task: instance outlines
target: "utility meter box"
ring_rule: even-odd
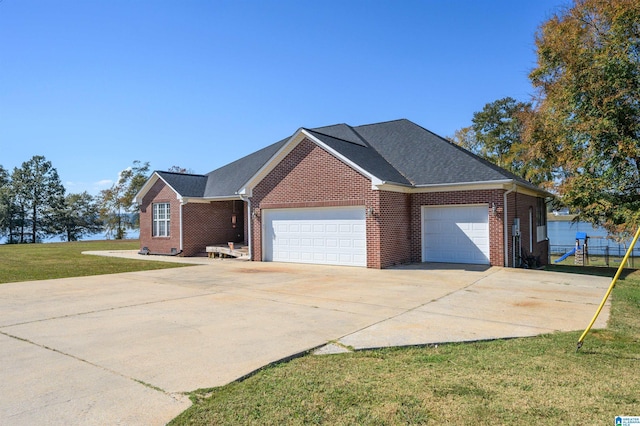
[[[512,229],[512,235],[515,236],[520,236],[520,218],[514,218]]]

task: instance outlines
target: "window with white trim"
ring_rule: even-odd
[[[153,203],[153,220],[152,227],[153,225],[152,234],[155,237],[170,237],[170,203]]]
[[[546,199],[538,197],[537,199],[536,214],[536,221],[537,239],[537,243],[547,239],[547,216],[545,200]]]

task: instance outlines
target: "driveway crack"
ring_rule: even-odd
[[[61,319],[69,318],[97,313],[112,311],[129,308],[150,305],[174,301],[183,300],[218,294],[221,292],[217,291],[216,292],[200,293],[202,294],[157,300],[118,306],[113,306],[108,308],[98,309],[90,311],[78,312],[71,314],[36,319],[32,320],[9,324],[0,325],[0,329],[47,321]]]
[[[152,385],[141,380],[130,377],[112,369],[99,365],[87,360],[74,355],[46,345],[38,343],[28,339],[21,337],[2,331],[0,331],[1,334],[9,338],[13,339],[33,345],[39,348],[43,349],[62,355],[112,374],[116,375],[130,381],[132,381],[168,396],[177,402],[181,400],[174,394],[154,385]]]

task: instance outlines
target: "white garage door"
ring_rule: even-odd
[[[338,207],[334,208],[263,209],[263,259],[268,261],[358,266],[366,266],[366,236],[365,213],[364,207]]]
[[[490,264],[489,242],[488,205],[470,206],[422,207],[422,253],[423,261],[430,262],[485,264]]]

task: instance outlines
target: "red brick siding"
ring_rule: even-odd
[[[243,201],[219,201],[208,203],[190,203],[183,206],[183,252],[185,256],[194,256],[206,253],[206,245],[225,244],[229,242],[244,242],[244,210]],[[236,216],[236,228],[233,228],[232,217],[235,209]]]
[[[234,201],[224,201],[208,203],[189,203],[182,206],[183,228],[183,235],[182,248],[184,256],[196,256],[205,253],[206,245],[225,244],[230,241],[237,242],[244,241],[245,208],[243,200]],[[170,254],[173,249],[180,251],[180,202],[177,198],[177,194],[161,180],[158,180],[144,197],[141,204],[140,215],[140,247],[148,247],[151,253]],[[170,227],[170,237],[152,237],[152,203],[169,202],[171,218]],[[236,228],[233,227],[231,219],[234,209],[237,215]]]
[[[504,190],[476,190],[474,191],[461,191],[418,193],[411,194],[411,258],[413,262],[422,262],[422,256],[422,206],[466,205],[483,204],[487,205],[489,218],[490,264],[496,266],[502,266],[504,253],[502,249],[503,245],[503,198]],[[496,214],[494,215],[492,209],[494,202],[496,207]]]
[[[147,193],[142,200],[140,208],[140,242],[141,248],[146,247],[153,253],[170,254],[172,249],[180,251],[180,203],[177,198],[177,194],[161,180],[158,180]],[[170,237],[152,237],[152,231],[153,203],[166,203],[170,203]]]
[[[366,219],[367,245],[367,267],[382,268],[401,263],[422,261],[422,217],[421,206],[486,204],[488,209],[490,241],[490,265],[504,265],[503,190],[462,191],[407,194],[372,190],[370,180],[310,141],[304,140],[253,189],[252,212],[248,211],[247,203],[226,201],[205,204],[191,203],[183,206],[183,255],[192,256],[204,253],[206,245],[223,244],[230,241],[247,243],[248,220],[252,220],[252,255],[254,260],[262,260],[261,210],[271,208],[362,206],[373,211]],[[170,253],[172,249],[180,250],[180,203],[172,190],[159,180],[142,199],[140,219],[140,235],[141,247],[148,247],[153,253]],[[513,267],[511,226],[516,215],[521,218],[522,248],[529,252],[529,210],[531,206],[533,218],[533,236],[535,240],[536,197],[511,192],[508,196],[508,221],[509,265]],[[171,206],[171,237],[152,237],[152,203],[169,202]],[[533,241],[533,253],[545,264],[548,258],[548,241]],[[236,229],[232,227],[231,218],[234,208],[237,216]],[[495,203],[495,215],[492,207]]]
[[[253,189],[252,206],[252,250],[253,261],[263,259],[262,248],[262,235],[261,210],[271,208],[329,207],[342,206],[356,206],[373,207],[376,212],[379,208],[379,191],[372,191],[370,180],[306,138],[296,147]],[[375,215],[366,218],[367,246],[367,266],[371,268],[380,268],[386,266],[382,262],[380,252],[380,224]]]
[[[507,195],[508,218],[508,225],[507,229],[509,253],[508,262],[509,266],[514,266],[513,255],[513,240],[512,227],[515,217],[520,218],[521,246],[524,255],[530,252],[530,237],[533,237],[532,243],[533,249],[532,254],[540,259],[542,265],[547,264],[548,258],[548,241],[537,242],[536,216],[537,202],[537,197],[515,192],[513,192]],[[532,229],[530,229],[529,220],[529,209],[531,209],[532,217]]]
[[[411,199],[409,194],[384,191],[379,191],[379,202],[377,208],[374,213],[374,217],[379,221],[380,237],[378,238],[379,244],[380,262],[382,267],[386,267],[398,264],[407,263],[411,261],[411,244],[412,240],[411,229]]]
[[[253,260],[262,260],[261,209],[344,206],[363,206],[374,211],[366,218],[367,238],[367,266],[371,268],[384,268],[395,264],[422,261],[421,220],[421,206],[486,204],[488,210],[491,265],[502,266],[504,262],[503,190],[481,190],[407,194],[372,190],[370,180],[345,164],[309,140],[305,140],[296,147],[254,188],[252,200],[252,250]],[[536,243],[538,250],[543,246]],[[497,208],[494,215],[493,204]]]

